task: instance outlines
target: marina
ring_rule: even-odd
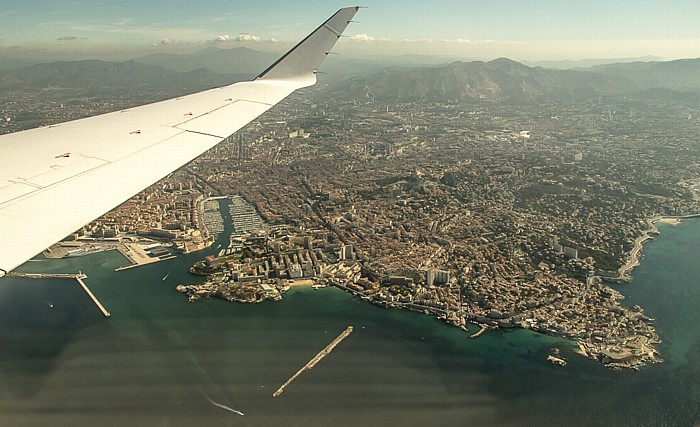
[[[220,198],[211,198],[206,200],[202,203],[203,215],[203,221],[207,231],[216,239],[220,233],[224,231],[224,223],[221,215],[219,201]]]
[[[231,203],[229,206],[229,210],[233,223],[234,233],[233,231],[232,237],[236,237],[257,232],[263,229],[263,222],[253,206],[240,196],[233,196],[231,199]]]

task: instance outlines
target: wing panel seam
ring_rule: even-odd
[[[44,191],[48,191],[62,183],[73,180],[93,172],[101,168],[116,164],[125,159],[166,142],[184,133],[191,132],[177,128],[181,131],[167,138],[153,144],[143,147],[140,149],[131,153],[127,156],[121,158],[114,161],[99,165],[71,176],[52,183],[46,186],[38,186],[34,184],[26,182],[20,182],[8,181],[17,184],[25,184],[35,187],[36,189],[30,192],[14,198],[4,201],[0,205],[0,213],[5,208],[13,205],[27,198],[32,197]],[[224,139],[221,137],[199,132],[192,132],[212,137]]]
[[[185,133],[189,133],[198,134],[211,137],[223,139],[227,138],[228,137],[223,137],[219,135],[209,134],[211,133],[202,132],[191,130],[184,130]]]

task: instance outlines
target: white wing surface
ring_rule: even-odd
[[[298,89],[316,84],[316,70],[352,19],[358,7],[342,8],[253,81],[242,82],[148,105],[50,126],[0,136],[0,277],[59,240],[127,200],[132,196],[198,156],[238,130]]]

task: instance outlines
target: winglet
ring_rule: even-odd
[[[268,68],[257,76],[255,80],[274,80],[291,81],[305,86],[314,84],[316,80],[315,73],[318,68],[344,31],[360,7],[355,6],[341,9]]]

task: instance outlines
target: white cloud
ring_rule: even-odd
[[[470,44],[475,45],[480,44],[484,44],[503,43],[497,41],[488,39],[484,40],[477,40],[465,39],[462,38],[458,39],[441,39],[437,40],[433,39],[405,39],[399,40],[403,42],[414,43],[432,43],[434,42],[447,43]]]
[[[165,38],[158,43],[154,43],[153,45],[154,47],[161,46],[165,46],[173,44],[173,40],[168,38]]]
[[[250,34],[246,34],[242,33],[243,34],[240,34],[234,38],[233,37],[233,41],[240,42],[258,42],[262,40],[261,37],[255,36]]]
[[[369,42],[377,40],[375,38],[366,34],[358,34],[350,38],[352,39],[350,40],[357,41]]]
[[[245,33],[242,33],[236,36],[225,35],[221,35],[210,41],[210,42],[216,42],[214,43],[223,42],[254,43],[263,42],[272,43],[276,43],[279,41],[273,38],[269,39],[264,39],[258,36],[253,35]]]
[[[377,40],[376,38],[366,34],[357,34],[357,35],[350,37],[350,40],[358,42],[372,42]]]
[[[76,36],[60,36],[62,37],[59,37],[55,40],[63,41],[76,40],[79,38]]]

